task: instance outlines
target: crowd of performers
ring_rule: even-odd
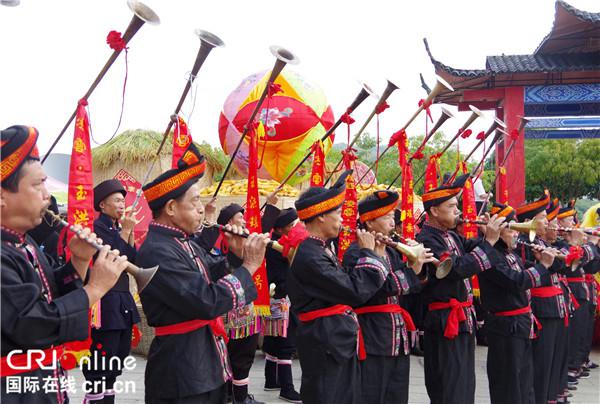
[[[483,319],[487,346],[487,370],[491,403],[567,403],[579,380],[596,367],[589,358],[598,291],[593,276],[600,268],[600,239],[576,229],[558,233],[558,227],[573,227],[577,212],[571,207],[562,207],[548,195],[515,208],[495,203],[479,227],[479,236],[467,240],[456,232],[460,194],[468,174],[422,195],[425,212],[416,241],[401,240],[410,245],[424,245],[409,261],[393,245],[398,239],[397,192],[375,191],[358,202],[359,225],[354,242],[339,261],[336,252],[347,171],[330,187],[311,187],[299,195],[294,208],[278,210],[276,196],[270,196],[262,218],[264,234],[244,235],[243,206],[231,204],[216,212],[214,201],[203,207],[198,182],[204,171],[204,158],[191,143],[177,165],[142,187],[153,216],[144,244],[136,246],[132,236],[135,218],[125,210],[125,190],[118,181],[105,181],[94,188],[95,208],[100,213],[93,230],[83,229],[69,241],[69,259],[60,255],[52,225],[43,219],[51,203],[36,145],[38,134],[34,128],[16,125],[1,132],[2,308],[2,401],[8,403],[67,403],[66,393],[29,392],[18,394],[7,392],[7,375],[48,377],[63,372],[61,368],[47,369],[33,362],[25,370],[11,369],[6,357],[15,350],[59,351],[64,343],[88,338],[90,308],[100,300],[102,327],[92,328],[90,353],[123,358],[129,354],[132,327],[140,318],[129,290],[129,276],[124,272],[128,259],[143,268],[160,267],[148,285],[139,293],[143,310],[155,333],[145,371],[145,403],[258,403],[248,391],[248,378],[262,332],[264,336],[265,390],[279,390],[281,400],[308,403],[408,403],[410,354],[421,330],[427,393],[432,404],[466,404],[475,402],[475,351],[477,326]],[[84,398],[86,403],[114,403],[113,386],[121,372],[97,366],[84,371],[85,380],[102,382]],[[252,277],[265,259],[271,292],[271,315],[259,320],[252,305],[258,294]],[[269,247],[272,241],[287,237],[297,229],[299,235],[291,257]],[[532,242],[509,225],[534,219],[536,237]],[[297,352],[302,372],[298,394],[292,380],[292,359]],[[445,277],[439,275],[440,260],[452,264]],[[480,294],[474,298],[471,278],[477,274]],[[99,253],[89,241],[105,243]],[[205,226],[205,218],[225,227]],[[26,361],[25,353],[11,358]]]

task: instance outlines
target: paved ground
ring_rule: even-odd
[[[136,389],[132,392],[125,393],[117,397],[117,403],[129,404],[134,403],[143,403],[144,391],[144,384],[143,379],[146,360],[142,357],[136,355],[136,366],[134,370],[126,372],[120,379],[128,382],[129,387]],[[600,368],[592,371],[590,379],[580,380],[578,388],[570,402],[576,404],[600,404]],[[422,404],[429,403],[424,384],[423,367],[423,359],[412,356],[411,361],[409,400],[411,404]],[[278,392],[266,392],[262,390],[263,382],[264,356],[258,353],[250,377],[250,392],[254,394],[256,399],[269,403],[285,403],[277,398]],[[476,375],[477,379],[476,398],[476,404],[489,403],[488,383],[485,365],[487,351],[486,347],[477,347],[476,354]],[[296,386],[299,389],[300,367],[298,361],[294,361],[294,374]],[[79,386],[76,394],[71,394],[71,403],[81,403],[83,395]],[[83,378],[79,369],[69,373],[77,378],[77,385],[82,387]],[[600,349],[596,348],[592,354],[593,362],[600,363]]]

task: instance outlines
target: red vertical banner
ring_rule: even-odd
[[[323,143],[320,139],[313,144],[312,148],[313,156],[314,154],[313,161],[312,170],[310,180],[310,187],[324,187],[324,177],[325,159],[323,147]]]
[[[499,202],[502,204],[507,205],[508,203],[507,175],[506,169],[504,166],[500,166],[498,172],[498,180],[499,198]]]
[[[424,189],[426,193],[433,189],[437,188],[438,172],[437,167],[440,155],[435,153],[434,155],[430,156],[426,168],[425,174]]]
[[[337,255],[340,262],[343,260],[344,253],[356,238],[357,214],[357,191],[353,173],[346,178],[346,185],[345,196],[342,208],[342,229],[338,238],[338,250]],[[346,170],[350,169],[353,161],[357,158],[351,149],[347,149],[343,154],[344,165]]]
[[[248,191],[246,205],[245,218],[247,229],[252,233],[262,233],[261,219],[260,214],[260,205],[257,173],[258,169],[258,150],[257,131],[254,127],[249,133],[249,155],[248,178]],[[258,296],[254,303],[255,309],[257,314],[264,316],[270,315],[270,303],[269,288],[266,271],[265,260],[253,276],[253,279],[258,292]],[[260,122],[258,126],[263,125]]]
[[[391,142],[394,138],[397,143],[399,155],[399,163],[402,173],[401,202],[401,217],[403,229],[403,237],[407,239],[414,239],[415,235],[414,222],[414,214],[413,207],[414,203],[413,198],[413,182],[412,165],[407,161],[408,149],[408,140],[406,131],[402,130],[395,133],[390,141]]]
[[[92,160],[90,144],[90,131],[88,115],[86,109],[87,101],[81,99],[79,103],[76,114],[73,144],[70,162],[68,194],[68,219],[69,223],[81,225],[83,227],[92,228],[94,219],[93,190]]]
[[[474,191],[472,179],[469,177],[465,183],[462,196],[463,200],[463,218],[467,220],[473,221],[477,219],[477,215]],[[472,223],[465,223],[463,226],[463,235],[467,238],[475,238],[477,235],[477,225]],[[465,162],[461,162],[463,174],[467,174],[468,170]]]
[[[414,218],[414,199],[412,166],[410,163],[406,163],[403,168],[402,172],[403,180],[402,178],[401,201],[401,212],[403,237],[406,239],[415,239]]]
[[[175,124],[175,128],[173,138],[172,164],[172,168],[177,168],[177,163],[182,156],[189,145],[192,141],[191,134],[187,125],[183,118],[181,116],[177,116],[177,121]]]
[[[92,229],[94,220],[93,185],[92,160],[90,142],[90,127],[89,118],[86,110],[87,100],[81,99],[78,104],[76,115],[73,141],[69,172],[68,197],[68,208],[67,212],[68,222],[74,224],[78,224],[83,227]],[[101,325],[100,306],[100,302],[96,302],[90,310],[90,325],[97,328]],[[65,251],[67,260],[71,256],[68,247]],[[72,237],[72,233],[68,233],[67,240]],[[69,348],[74,351],[79,351],[75,348]]]

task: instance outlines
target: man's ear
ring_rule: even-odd
[[[175,199],[171,199],[165,204],[164,211],[168,216],[173,217],[175,214],[177,209],[176,208],[177,202]]]
[[[319,223],[323,223],[325,222],[325,218],[324,215],[320,215],[316,217],[316,219]]]
[[[105,204],[104,200],[100,202],[98,206],[99,206],[101,212],[104,212],[104,209],[106,205]]]
[[[439,214],[438,208],[437,206],[433,206],[426,212],[430,215],[435,218],[437,218]]]

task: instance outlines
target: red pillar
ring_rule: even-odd
[[[525,170],[524,147],[524,129],[515,144],[506,161],[507,181],[509,204],[515,208],[521,205],[525,200]],[[503,105],[504,113],[503,120],[507,126],[507,133],[519,128],[520,120],[520,116],[524,116],[524,91],[523,87],[510,87],[504,89],[504,96]],[[497,164],[501,163],[504,157],[504,152],[512,142],[509,136],[504,136],[504,140],[503,145],[498,145],[496,149]],[[496,187],[496,196],[500,192]]]

